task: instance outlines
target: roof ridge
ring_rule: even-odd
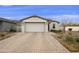
[[[60,22],[54,20],[44,17],[36,15],[31,15],[33,16],[24,17],[26,18],[21,19],[21,21],[32,17],[37,17],[47,20],[47,21],[51,21],[55,22],[60,23]]]

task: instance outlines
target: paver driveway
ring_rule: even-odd
[[[0,41],[0,52],[69,52],[66,48],[61,45],[55,38],[50,35],[53,33],[48,33],[50,32],[46,33],[15,33],[17,34],[13,36],[4,40]]]

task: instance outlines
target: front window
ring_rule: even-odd
[[[53,28],[55,29],[55,24],[53,24]]]

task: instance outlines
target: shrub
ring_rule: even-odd
[[[59,32],[63,32],[60,30],[51,30],[51,32],[57,32],[55,33]]]
[[[65,38],[66,42],[74,43],[74,38],[70,35],[66,35]]]
[[[0,36],[3,37],[6,35],[2,34]]]
[[[16,32],[16,30],[10,29],[10,32]]]
[[[72,28],[69,28],[69,31],[72,31]]]
[[[79,43],[79,37],[74,37],[70,35],[66,35],[65,40],[67,41],[65,42],[75,43]]]
[[[57,38],[62,39],[63,36],[62,35],[58,35]]]
[[[79,37],[75,37],[76,42],[78,42],[79,44]]]

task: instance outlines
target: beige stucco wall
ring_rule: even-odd
[[[25,32],[25,22],[22,22],[21,25],[21,32]]]
[[[79,26],[68,26],[64,28],[66,29],[64,30],[69,31],[69,28],[72,28],[72,31],[79,31]]]
[[[45,30],[46,28],[45,32],[48,32],[48,22],[46,22],[45,25]]]
[[[49,29],[50,31],[53,30],[60,30],[60,24],[56,22],[51,22],[49,25]],[[53,28],[53,24],[55,24],[55,29]]]
[[[33,17],[22,21],[21,24],[21,31],[24,32],[26,31],[26,27],[25,29],[26,25],[25,23],[30,22],[34,23],[35,22],[39,23],[37,22],[41,23],[41,22],[45,23],[45,32],[48,32],[48,22],[47,21],[37,17]]]
[[[17,32],[21,32],[21,24],[22,23],[18,22],[16,28],[17,26],[16,30]]]

